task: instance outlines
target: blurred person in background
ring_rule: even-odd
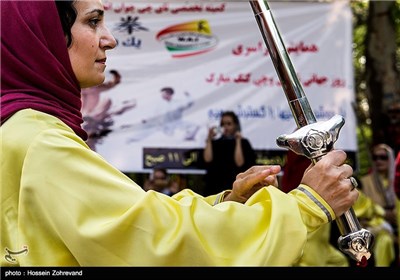
[[[178,182],[176,180],[172,179],[168,173],[167,169],[163,168],[154,168],[148,179],[145,180],[143,188],[147,191],[152,190],[160,192],[166,194],[170,196],[180,191],[180,186]]]
[[[381,213],[381,217],[386,223],[369,223],[368,225],[375,236],[373,248],[375,258],[376,266],[389,266],[398,264],[399,247],[398,236],[398,228],[399,200],[396,195],[394,187],[395,173],[395,159],[394,150],[388,145],[384,143],[380,143],[373,146],[371,150],[371,155],[372,161],[369,173],[360,177],[361,189],[364,194],[372,200],[372,203],[379,205],[382,209]]]
[[[207,195],[227,189],[235,180],[237,174],[244,171],[256,163],[256,155],[249,140],[242,135],[240,122],[238,116],[232,111],[226,111],[221,114],[220,123],[220,127],[222,130],[222,134],[216,139],[218,127],[210,127],[206,141],[206,145],[203,151],[203,159],[205,163],[206,175],[206,184],[204,189],[205,195]]]

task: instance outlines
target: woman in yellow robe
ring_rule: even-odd
[[[394,153],[392,148],[385,144],[377,144],[372,149],[372,159],[373,159],[371,171],[367,174],[360,178],[362,192],[367,198],[360,197],[356,204],[359,209],[358,215],[368,229],[374,234],[375,238],[373,247],[373,251],[375,258],[375,266],[386,266],[398,265],[398,254],[399,250],[398,237],[399,200],[396,196],[394,189],[395,161]],[[367,213],[365,208],[369,209]],[[371,212],[374,214],[365,214]]]
[[[300,186],[287,194],[270,185],[280,171],[280,166],[255,166],[238,175],[231,191],[204,197],[186,189],[171,197],[158,192],[144,190],[85,144],[87,136],[82,127],[80,89],[103,83],[106,64],[106,52],[116,46],[116,42],[104,23],[104,9],[100,0],[80,1],[1,1],[1,45],[2,61],[0,150],[1,170],[1,266],[291,266],[300,258],[309,233],[330,222],[350,208],[358,196],[358,191],[353,189],[349,178],[353,171],[346,162],[346,153],[338,150],[332,151],[306,172]]]

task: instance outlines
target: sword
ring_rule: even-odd
[[[292,113],[296,122],[298,128],[294,133],[279,136],[276,141],[278,146],[287,148],[300,155],[305,156],[311,160],[313,164],[320,160],[323,156],[333,149],[333,145],[336,141],[340,130],[344,123],[344,119],[341,115],[336,115],[326,122],[317,121],[311,107],[299,81],[295,70],[282,39],[268,4],[266,0],[249,0],[250,4],[264,41],[269,51],[273,63],[280,80]],[[367,260],[371,257],[370,248],[372,246],[373,236],[370,232],[362,228],[352,207],[347,211],[335,220],[342,235],[338,239],[338,246],[341,251],[349,256],[361,266],[367,266]]]

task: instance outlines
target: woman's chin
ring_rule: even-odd
[[[96,79],[92,79],[84,82],[83,83],[81,82],[80,84],[81,88],[87,88],[100,85],[101,84],[105,81],[105,75],[103,74],[99,75],[97,75]]]

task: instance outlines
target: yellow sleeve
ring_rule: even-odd
[[[331,222],[336,217],[331,207],[312,189],[308,185],[301,184],[299,187],[291,191],[290,194],[296,196],[299,201],[299,207],[301,208],[303,221],[307,226],[308,231],[307,242],[304,248],[304,252],[302,256],[299,260],[296,266],[319,267],[347,267],[349,264],[347,257],[338,248],[333,246],[330,242],[330,236]],[[320,226],[321,222],[326,224]]]
[[[289,192],[289,194],[295,196],[299,203],[300,211],[302,212],[302,216],[304,224],[307,225],[308,232],[312,232],[318,228],[321,224],[325,224],[332,221],[336,218],[335,214],[333,210],[318,193],[308,186],[301,183],[297,188]]]
[[[232,191],[230,190],[226,190],[221,192],[217,194],[211,195],[206,197],[202,197],[202,196],[194,192],[190,189],[184,189],[179,192],[173,195],[173,197],[177,200],[179,200],[188,196],[196,196],[197,198],[201,198],[205,201],[210,205],[215,205],[219,203],[223,202],[224,197]]]

